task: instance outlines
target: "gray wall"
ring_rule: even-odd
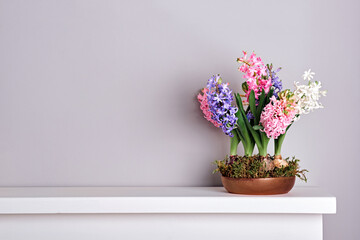
[[[280,75],[286,87],[292,87],[293,81],[301,81],[302,72],[311,67],[316,73],[316,79],[322,81],[329,94],[322,102],[326,107],[302,118],[290,131],[283,147],[285,156],[296,156],[302,160],[301,166],[310,170],[308,186],[319,185],[336,195],[338,200],[338,214],[325,217],[325,239],[360,239],[358,224],[359,177],[358,173],[359,125],[360,25],[360,1],[128,1],[0,1],[0,186],[211,186],[220,184],[219,176],[211,174],[213,160],[222,158],[228,153],[229,139],[203,119],[195,98],[197,92],[212,74],[221,73],[225,81],[229,81],[234,90],[240,91],[242,79],[235,59],[241,55],[242,50],[256,51],[266,61],[284,67]]]

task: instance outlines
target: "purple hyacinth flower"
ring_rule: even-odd
[[[231,132],[236,126],[237,118],[234,114],[238,111],[237,107],[232,106],[231,104],[233,100],[232,90],[230,90],[227,83],[222,83],[220,76],[218,75],[212,77],[208,80],[207,89],[210,89],[207,93],[207,97],[209,105],[209,109],[212,114],[212,119],[218,122],[224,133],[232,137],[234,136]]]
[[[254,116],[250,111],[246,114],[246,116],[248,120],[249,121],[256,118]]]
[[[272,71],[272,66],[271,64],[270,69],[267,69],[267,73],[269,78],[270,76],[272,83],[272,85],[274,89],[273,95],[277,98],[278,98],[278,93],[281,92],[282,88],[283,88],[282,83],[282,82],[277,75],[277,74],[281,69],[282,68],[278,68],[276,71]]]

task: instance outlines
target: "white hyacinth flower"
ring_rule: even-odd
[[[322,96],[326,96],[326,91],[321,91],[321,82],[317,81],[311,82],[310,79],[313,78],[314,72],[313,74],[310,70],[305,72],[303,76],[305,81],[306,80],[310,80],[309,81],[308,85],[301,85],[297,82],[294,83],[296,88],[294,92],[295,97],[296,97],[298,114],[307,114],[316,109],[323,108],[323,106],[319,101],[320,97]]]
[[[309,80],[313,79],[313,75],[315,75],[315,73],[310,71],[312,70],[310,68],[309,70],[304,72],[303,77],[304,81],[305,80],[311,81]]]

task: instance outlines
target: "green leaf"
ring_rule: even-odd
[[[240,110],[244,111],[244,110],[241,98],[239,93],[237,93],[236,95],[235,93],[236,102]]]
[[[242,134],[240,129],[238,128],[236,128],[236,131],[238,136],[243,143],[243,145],[246,141],[243,135]]]
[[[264,129],[264,127],[260,125],[256,125],[252,127],[254,128],[252,129],[257,130]]]
[[[249,97],[249,103],[250,109],[256,120],[257,116],[256,106],[255,99],[255,94],[254,90],[251,90]]]
[[[235,94],[236,103],[237,103],[239,109],[237,113],[236,112],[236,116],[238,119],[237,123],[238,125],[239,136],[243,137],[244,139],[242,140],[246,145],[250,144],[251,140],[250,134],[248,130],[245,122],[247,122],[246,114],[245,114],[243,106],[241,98],[239,94]],[[245,115],[245,119],[244,120],[244,115]]]
[[[274,90],[275,89],[270,89],[270,90],[266,96],[266,97],[264,105],[265,106],[270,102],[270,98],[272,97]]]
[[[248,130],[249,130],[255,141],[257,145],[257,146],[261,148],[262,146],[260,137],[257,131],[253,129],[249,122],[250,121],[245,121],[245,122],[247,129]],[[241,113],[243,117],[243,119],[247,119],[244,111],[241,111]]]
[[[242,86],[242,90],[245,92],[249,91],[248,90],[248,84],[245,82],[243,82]]]
[[[236,116],[238,120],[237,121],[237,125],[238,127],[236,129],[239,136],[242,142],[246,142],[244,140],[243,128],[241,124],[242,120],[242,115],[240,111],[241,111],[240,109],[235,113],[235,117]]]
[[[262,92],[259,98],[259,103],[257,107],[257,111],[256,109],[257,114],[255,120],[255,124],[259,124],[260,119],[261,115],[261,113],[264,107],[264,103],[266,96],[265,90],[263,89],[262,88]]]
[[[278,138],[274,140],[275,144],[275,155],[281,155],[281,148],[287,132],[289,128],[290,128],[293,123],[289,125],[286,129],[285,133],[280,135]]]
[[[239,94],[238,93],[235,95],[237,104],[239,108],[240,112],[242,116],[242,119],[246,126],[246,129],[250,132],[253,137],[258,148],[261,148],[262,146],[260,136],[256,130],[254,130],[247,119],[246,114],[244,110],[241,98]]]

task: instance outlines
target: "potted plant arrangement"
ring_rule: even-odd
[[[281,154],[282,145],[289,129],[302,115],[323,107],[319,102],[320,96],[325,96],[326,92],[321,90],[321,82],[312,80],[314,73],[309,70],[304,73],[303,78],[307,83],[303,85],[295,81],[295,90],[283,89],[282,82],[277,75],[281,68],[274,70],[273,64],[264,64],[260,57],[257,57],[255,53],[250,54],[243,52],[243,56],[236,61],[241,64],[238,70],[243,73],[244,81],[242,85],[243,94],[235,93],[229,88],[229,84],[223,81],[218,74],[209,79],[206,86],[197,97],[204,117],[216,127],[221,128],[224,133],[230,137],[230,155],[220,161],[215,161],[217,168],[214,172],[220,172],[223,185],[227,191],[232,193],[262,195],[288,193],[294,185],[296,176],[306,181],[305,170],[299,170],[299,160],[295,159],[283,158]],[[270,155],[268,151],[268,144],[272,138],[274,142],[274,155]],[[237,153],[238,146],[241,141],[244,151],[244,155],[240,157]],[[254,154],[255,145],[259,154]]]

